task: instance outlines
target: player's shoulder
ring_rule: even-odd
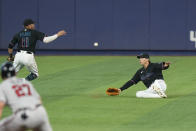
[[[162,62],[158,62],[154,63],[151,63],[152,66],[162,65],[164,63]]]
[[[149,64],[154,65],[159,64],[159,62],[152,62]]]
[[[33,29],[35,30],[31,30],[31,32],[38,32],[40,31]]]
[[[154,66],[158,64],[159,63],[153,63],[151,61],[149,65],[152,66]]]
[[[13,35],[15,36],[13,37],[19,37],[21,32],[23,32],[23,30],[21,30]]]
[[[21,36],[19,35],[23,33],[26,32],[26,29],[23,29],[21,30],[14,35],[15,36]]]
[[[26,32],[27,30],[28,29],[24,29],[20,30],[17,34],[19,34],[23,32]]]
[[[36,30],[26,29],[22,29],[22,30],[18,32],[18,34],[27,32],[36,33],[40,31]]]
[[[40,30],[32,30],[32,34],[38,35],[43,34],[45,33],[38,31]]]
[[[26,80],[25,78],[21,78],[15,77],[15,81],[19,84],[27,84],[31,85],[31,82]]]
[[[16,76],[12,76],[14,77],[11,77],[5,80],[1,83],[2,85],[15,84],[20,84],[25,82],[26,80],[23,78],[17,78]]]
[[[32,30],[32,32],[36,33],[40,33],[40,31],[35,29],[36,30]]]
[[[138,69],[136,73],[139,73],[143,71],[145,69],[142,67]]]
[[[8,87],[11,82],[10,81],[11,78],[9,78],[7,79],[2,81],[1,85],[0,83],[0,88],[3,88]]]

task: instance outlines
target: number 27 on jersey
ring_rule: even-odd
[[[15,92],[18,97],[25,96],[31,96],[32,94],[30,88],[28,84],[24,84],[20,85],[14,85],[13,84],[12,89],[16,91]]]

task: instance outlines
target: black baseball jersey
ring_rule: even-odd
[[[130,80],[124,85],[119,89],[124,90],[128,88],[134,84],[136,84],[140,81],[142,81],[147,88],[149,88],[152,83],[157,79],[164,79],[162,72],[162,70],[168,69],[170,67],[168,66],[169,67],[164,67],[165,62],[161,62],[163,63],[150,63],[146,69],[143,67],[138,70],[135,74],[131,80]]]
[[[36,46],[37,40],[43,41],[43,40],[45,36],[45,34],[36,30],[25,29],[21,31],[14,36],[9,45],[8,48],[12,48],[11,49],[17,44],[18,44],[17,49],[18,50],[23,50],[33,52],[35,52],[35,48]]]

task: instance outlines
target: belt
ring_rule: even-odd
[[[25,52],[29,54],[33,54],[33,52],[22,50],[18,50],[18,52]]]
[[[36,107],[34,108],[26,107],[17,109],[14,113],[15,114],[16,114],[21,111],[31,110],[35,110],[43,104],[38,104],[34,106]]]

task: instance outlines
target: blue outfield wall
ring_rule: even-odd
[[[53,1],[43,0],[19,0],[15,1],[11,0],[0,0],[0,49],[7,49],[8,44],[14,34],[23,28],[22,23],[25,18],[31,18],[35,20],[37,29],[49,35],[55,34],[58,30],[64,29],[69,33],[64,37],[62,37],[51,43],[46,45],[41,43],[37,44],[37,48],[41,50],[56,50],[54,49],[61,50],[146,50],[153,51],[164,50],[169,51],[173,50],[178,51],[183,50],[185,51],[196,50],[195,46],[196,36],[196,0],[57,0]],[[192,40],[190,42],[190,31],[194,31]],[[93,42],[98,42],[100,46],[94,47]]]

